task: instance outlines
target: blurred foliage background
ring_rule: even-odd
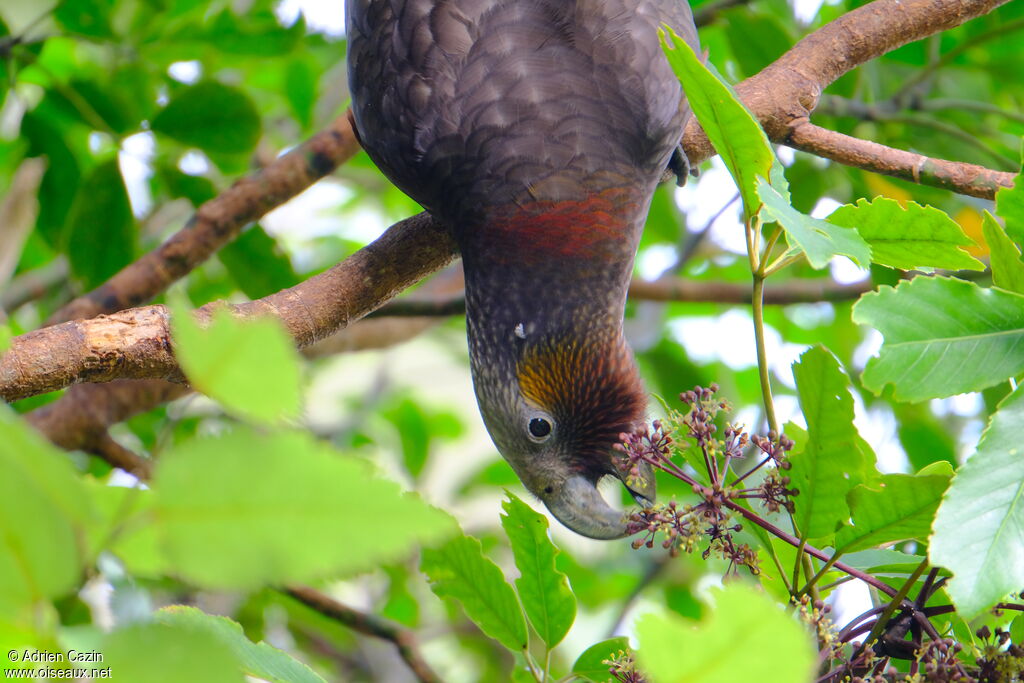
[[[0,305],[13,335],[34,329],[65,301],[91,289],[183,226],[197,206],[318,130],[343,111],[347,100],[342,0],[310,5],[311,22],[294,3],[265,0],[4,0],[0,7],[0,188],[6,222],[0,226]],[[512,564],[498,521],[504,488],[527,496],[485,436],[472,396],[462,319],[451,317],[404,344],[304,361],[303,427],[344,452],[373,460],[391,477],[457,517],[504,568]],[[923,154],[1015,172],[1024,124],[1024,3],[1010,3],[953,31],[901,48],[854,71],[829,88],[813,120],[824,127]],[[392,187],[362,153],[331,176],[246,231],[177,287],[193,304],[263,297],[324,270],[418,207]],[[103,555],[83,590],[56,600],[50,618],[78,634],[139,618],[153,606],[181,602],[238,620],[251,640],[265,640],[296,655],[329,680],[402,680],[409,675],[387,645],[363,637],[271,590],[202,591],[160,572],[134,571]],[[716,381],[735,406],[737,421],[764,432],[749,307],[741,304],[630,302],[626,327],[650,390],[675,406],[679,391]],[[627,543],[599,543],[576,537],[554,524],[558,566],[569,576],[581,615],[558,654],[564,667],[588,644],[626,627],[639,605],[656,601],[684,615],[699,615],[702,577],[721,575],[722,568],[687,555],[670,562],[660,550],[633,552]],[[639,250],[639,277],[678,276],[694,281],[750,283],[733,187],[720,163],[712,160],[686,188],[660,188]],[[450,680],[504,680],[512,658],[431,593],[412,559],[331,584],[330,591],[354,606],[419,630],[425,651]],[[959,461],[972,451],[987,415],[1009,388],[1002,385],[986,392],[917,404],[896,404],[862,391],[857,398],[858,425],[888,471],[913,472],[937,460]],[[700,36],[719,72],[735,82],[756,73],[807,33],[862,3],[851,0],[825,3],[693,2],[706,18]],[[971,253],[986,258],[979,212],[991,203],[854,170],[782,148],[795,207],[821,217],[840,204],[881,195],[945,209],[979,244]],[[850,322],[850,301],[821,301],[768,309],[770,352],[781,420],[800,420],[789,365],[808,344],[824,343],[855,377],[880,344],[879,334]],[[235,420],[215,402],[194,395],[121,424],[113,433],[127,447],[154,457],[200,435],[220,433]],[[840,263],[825,271],[791,267],[769,285],[782,288],[797,280],[894,283],[899,273],[880,268],[868,272]],[[102,483],[132,483],[98,459],[76,453],[74,466]],[[23,413],[55,398],[57,393],[21,401],[13,407]]]

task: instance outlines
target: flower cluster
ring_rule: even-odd
[[[1011,635],[1008,631],[998,628],[993,633],[987,626],[983,626],[975,634],[985,642],[981,649],[981,655],[977,660],[979,671],[978,679],[983,683],[1000,683],[1004,681],[1017,681],[1024,680],[1024,645],[1012,642]]]
[[[636,663],[632,651],[620,650],[610,659],[601,662],[609,666],[609,673],[617,683],[646,683],[647,679],[636,667]]]
[[[820,652],[829,652],[828,657],[836,658],[841,656],[844,645],[831,617],[832,607],[819,600],[813,600],[809,595],[802,595],[797,605],[797,611],[799,618],[811,628],[816,637]]]
[[[628,524],[628,533],[640,535],[632,542],[634,548],[653,548],[659,534],[664,536],[659,544],[674,556],[681,552],[692,553],[699,544],[704,545],[703,558],[714,556],[728,561],[727,574],[745,566],[753,574],[759,573],[757,553],[749,545],[735,542],[734,535],[743,528],[732,519],[746,510],[737,502],[741,499],[760,499],[770,512],[793,511],[792,497],[798,493],[782,472],[790,467],[786,455],[793,446],[792,440],[771,431],[767,437],[751,436],[740,425],[726,424],[720,437],[716,418],[730,410],[729,404],[716,396],[719,386],[713,384],[681,393],[679,399],[688,406],[687,412],[671,411],[666,421],[655,421],[633,433],[622,434],[616,448],[619,455],[619,466],[626,480],[640,477],[642,467],[648,466],[660,469],[689,484],[698,499],[697,503],[681,505],[673,501],[633,513]],[[762,459],[739,475],[735,473],[735,463],[746,458],[748,451],[761,452]],[[741,482],[766,465],[767,471],[760,484],[752,488],[741,488]]]

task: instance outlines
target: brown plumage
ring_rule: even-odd
[[[483,418],[497,446],[525,484],[565,525],[593,538],[612,538],[624,534],[623,517],[605,504],[594,487],[601,475],[616,474],[609,452],[619,433],[630,429],[644,418],[644,391],[621,331],[625,294],[640,233],[653,191],[678,143],[687,111],[681,90],[662,53],[656,30],[665,22],[696,47],[696,32],[685,0],[348,0],[350,78],[357,131],[370,156],[399,187],[452,227],[462,252],[466,281],[468,335],[474,383]],[[653,479],[632,484],[640,498],[653,497]]]

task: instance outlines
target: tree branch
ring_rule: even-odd
[[[313,355],[323,355],[352,344],[351,340],[325,338],[378,307],[388,297],[454,258],[456,248],[447,231],[424,213],[393,226],[380,239],[328,271],[291,288],[259,300],[229,307],[239,317],[271,315],[281,320],[300,348],[319,342]],[[94,319],[71,321],[16,337],[8,353],[0,358],[0,398],[16,400],[81,382],[106,382],[116,379],[161,379],[184,383],[184,377],[174,356],[168,309],[161,305],[126,310]],[[632,280],[628,295],[635,300],[740,304],[751,303],[751,286],[743,283],[692,281],[671,276],[651,282]],[[826,280],[794,280],[765,290],[765,303],[777,305],[853,299],[872,289],[871,281],[840,285]],[[430,319],[464,313],[463,298],[394,301],[381,309],[388,315],[416,321],[396,330],[396,321],[380,318],[372,322],[389,323],[385,338],[392,341],[396,334],[413,335],[430,325]],[[417,252],[419,259],[398,259],[389,265],[417,265],[403,270],[382,265],[374,250]],[[221,303],[217,302],[198,308],[196,316],[204,322]],[[378,273],[377,278],[369,281],[358,274]],[[341,294],[342,307],[328,293]],[[381,334],[383,327],[363,334]]]
[[[300,348],[322,339],[362,317],[426,275],[445,266],[455,257],[456,248],[449,230],[424,213],[391,226],[382,236],[334,267],[295,286],[259,300],[230,306],[233,313],[242,318],[269,314],[281,320]],[[78,382],[103,382],[122,378],[185,380],[173,353],[167,307],[156,305],[122,311],[86,320],[71,321],[18,336],[0,360],[0,397],[10,401],[53,390]],[[221,303],[216,301],[195,311],[200,320],[208,318]]]
[[[419,652],[414,633],[393,622],[372,614],[362,612],[343,604],[316,590],[302,586],[291,586],[282,591],[305,605],[359,633],[391,642],[417,679],[423,683],[433,683],[441,680],[428,665]]]
[[[998,186],[1012,186],[1012,175],[974,165],[930,158],[858,139],[820,128],[810,123],[809,118],[825,88],[843,74],[866,62],[903,45],[954,27],[991,11],[1009,0],[876,0],[842,16],[804,38],[780,58],[760,72],[736,86],[737,94],[759,120],[771,140],[850,166],[944,188],[973,196],[992,198]],[[714,151],[696,120],[691,120],[684,134],[683,145],[692,163],[698,163],[713,155]]]
[[[51,316],[48,325],[113,312],[147,302],[207,259],[221,247],[236,237],[243,227],[301,192],[355,154],[360,149],[350,121],[350,114],[347,110],[327,128],[261,170],[237,181],[231,188],[203,204],[185,226],[156,249],[127,266],[95,290],[70,302]]]

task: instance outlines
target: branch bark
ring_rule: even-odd
[[[346,111],[322,131],[260,171],[242,178],[226,191],[202,205],[184,227],[156,249],[126,267],[97,289],[73,300],[50,317],[48,325],[113,312],[144,303],[162,292],[171,284],[184,276],[237,236],[244,226],[295,196],[353,156],[360,148],[352,127],[350,113]]]
[[[414,633],[393,622],[372,614],[362,612],[343,604],[316,590],[302,586],[294,586],[284,589],[285,593],[293,598],[332,619],[359,633],[391,642],[417,679],[422,683],[433,683],[441,680],[428,665],[419,652]]]
[[[424,213],[391,226],[381,237],[332,268],[291,288],[252,302],[229,306],[236,316],[245,317],[272,315],[281,320],[299,347],[309,346],[360,318],[428,274],[445,266],[455,257],[456,247],[448,229]],[[173,353],[168,311],[165,306],[155,305],[63,323],[19,336],[0,360],[0,397],[10,401],[53,390],[78,382],[104,382],[122,378],[185,381]],[[195,311],[200,320],[208,318],[216,307],[226,305],[216,301]],[[407,258],[395,258],[394,254],[405,254]]]

